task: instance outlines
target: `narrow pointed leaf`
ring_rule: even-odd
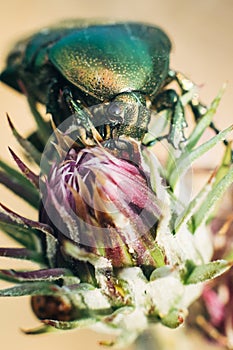
[[[12,296],[35,295],[43,295],[50,296],[48,295],[55,296],[62,296],[67,295],[71,296],[78,293],[83,294],[83,292],[88,291],[93,289],[93,286],[83,283],[78,283],[71,285],[65,285],[64,287],[60,287],[52,281],[25,281],[12,287],[0,290],[0,296]]]
[[[42,264],[45,262],[42,254],[23,248],[0,248],[0,256],[3,257],[7,257],[17,259],[28,260],[36,262]]]
[[[195,266],[191,273],[185,282],[185,284],[195,284],[201,282],[208,281],[206,280],[212,279],[222,274],[231,268],[232,264],[225,260],[218,260],[203,265],[197,266]]]
[[[71,272],[69,270],[62,268],[55,268],[53,269],[47,269],[37,270],[33,271],[19,272],[12,270],[0,270],[0,278],[3,279],[13,282],[18,282],[37,281],[50,281],[48,282],[55,281],[61,279],[66,276],[73,276]]]
[[[39,231],[44,233],[44,234],[53,236],[53,230],[49,225],[41,223],[40,222],[29,219],[26,218],[22,216],[11,210],[5,206],[1,203],[0,204],[0,213],[4,215],[5,221],[5,222],[10,223],[14,222],[14,223],[23,225],[26,228],[30,228],[35,229]]]
[[[228,172],[232,164],[232,143],[229,142],[226,148],[221,164],[218,170],[216,175],[215,184],[217,184]]]
[[[0,290],[0,297],[5,297],[3,296],[10,297],[16,296],[35,295],[56,295],[55,289],[56,291],[57,286],[53,284],[48,282],[41,281],[39,282],[29,282],[14,286],[14,287],[4,289]]]
[[[103,271],[108,271],[112,270],[112,266],[110,261],[106,258],[93,253],[91,253],[81,248],[67,240],[65,241],[64,242],[64,250],[66,254],[76,259],[81,261],[88,262],[94,266],[95,268],[100,269]]]
[[[37,175],[29,169],[19,157],[15,154],[13,150],[9,147],[9,150],[13,158],[21,171],[30,182],[38,189],[39,187],[39,176]]]
[[[35,163],[39,165],[40,164],[41,154],[34,146],[30,141],[22,137],[18,132],[12,122],[8,114],[7,115],[8,122],[13,134],[25,152],[28,157],[32,159]]]
[[[36,250],[37,245],[35,242],[36,237],[35,236],[33,237],[34,232],[28,229],[24,229],[16,225],[13,225],[2,222],[2,218],[0,213],[0,229],[4,231],[6,234],[25,247],[30,250]]]
[[[38,128],[37,133],[42,143],[45,145],[52,132],[50,125],[50,124],[45,121],[40,113],[37,108],[35,100],[29,96],[28,95],[28,100],[30,108],[37,124]]]
[[[200,203],[208,194],[212,189],[212,185],[215,180],[216,176],[216,171],[214,171],[207,183],[194,198],[184,210],[176,219],[174,227],[175,232],[179,232],[178,231],[182,226],[184,224],[188,222],[197,209]]]
[[[55,242],[57,240],[52,236],[53,231],[48,225],[40,223],[39,222],[27,219],[17,214],[4,206],[4,205],[0,204],[0,228],[18,242],[23,245],[30,250],[35,250],[37,251],[41,249],[41,238],[45,236],[50,235]]]
[[[172,188],[174,188],[178,180],[187,170],[193,162],[212,148],[219,142],[224,140],[228,134],[232,131],[233,127],[233,126],[230,126],[203,144],[189,152],[185,152],[175,163],[174,168],[171,173],[170,177],[169,182]]]
[[[37,209],[38,209],[40,200],[38,191],[32,183],[23,175],[16,170],[12,168],[4,162],[5,161],[0,160],[0,168],[4,171],[0,172],[0,183],[1,183],[9,189],[11,190],[17,195],[25,200],[31,205]]]
[[[38,209],[39,205],[39,194],[37,193],[33,193],[35,189],[34,185],[32,190],[25,190],[25,187],[17,182],[15,178],[10,177],[8,174],[3,171],[0,170],[0,183],[8,189],[10,189],[13,193],[17,195],[23,199],[33,207],[37,209]]]
[[[200,139],[203,134],[210,124],[215,114],[225,90],[225,85],[220,91],[216,98],[212,102],[210,107],[207,112],[199,121],[193,131],[191,135],[188,139],[187,142],[186,147],[185,149],[190,152]]]
[[[97,319],[95,318],[81,318],[83,319],[72,321],[67,321],[49,320],[43,320],[43,323],[49,326],[55,327],[57,329],[63,330],[67,330],[77,328],[81,328],[88,327],[97,322]]]
[[[227,189],[233,182],[233,166],[232,166],[228,173],[214,186],[213,187],[212,191],[208,193],[208,194],[194,215],[193,214],[192,220],[189,225],[192,232],[196,232],[195,231],[201,224],[207,220],[209,216],[211,211],[212,211],[219,200],[220,200]]]

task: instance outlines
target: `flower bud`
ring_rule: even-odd
[[[133,266],[156,266],[156,260],[154,256],[157,226],[162,214],[162,201],[158,199],[151,185],[149,169],[143,158],[141,147],[137,141],[118,140],[115,144],[114,149],[108,149],[101,145],[90,148],[70,148],[64,158],[54,163],[48,174],[43,192],[42,200],[43,204],[40,215],[41,219],[44,223],[52,222],[56,236],[61,241],[66,238],[88,251],[109,259],[114,267]]]

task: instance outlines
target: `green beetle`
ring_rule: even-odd
[[[7,65],[0,78],[3,82],[30,97],[30,101],[39,102],[47,106],[47,111],[51,113],[55,121],[59,123],[72,113],[76,113],[78,125],[86,131],[83,139],[93,136],[99,140],[121,135],[127,135],[137,139],[142,140],[147,131],[150,118],[150,110],[172,109],[169,135],[169,140],[177,149],[184,139],[183,130],[186,124],[182,104],[175,90],[167,89],[166,85],[173,79],[177,80],[184,92],[182,81],[175,72],[169,69],[169,58],[171,47],[171,43],[168,37],[160,28],[150,25],[132,22],[98,22],[87,20],[74,20],[61,23],[57,26],[46,28],[34,35],[19,42],[8,56]],[[198,110],[192,105],[194,112]]]

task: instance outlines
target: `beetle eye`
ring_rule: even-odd
[[[107,111],[110,118],[111,117],[117,117],[119,118],[121,114],[121,109],[119,105],[120,104],[115,103],[111,103],[108,107]]]

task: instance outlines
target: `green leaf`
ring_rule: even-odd
[[[21,283],[28,282],[33,281],[31,282],[40,281],[46,281],[50,282],[52,281],[61,280],[68,277],[74,277],[70,271],[66,269],[62,268],[55,268],[51,269],[45,269],[28,271],[22,272],[23,271],[7,270],[0,270],[0,278],[10,282],[17,282]]]
[[[63,330],[68,330],[76,328],[81,328],[88,327],[96,323],[98,319],[94,318],[90,317],[92,318],[83,318],[78,320],[72,321],[67,321],[49,320],[43,320],[43,323],[49,326],[55,327],[56,329]]]
[[[3,170],[3,172],[0,172],[0,183],[1,183],[16,194],[17,195],[25,200],[31,205],[37,209],[39,208],[39,205],[40,199],[38,190],[35,187],[26,177],[16,170],[12,168],[4,162],[5,161],[0,160],[0,166]]]
[[[187,278],[187,275],[184,283],[187,284],[195,284],[201,282],[207,281],[207,280],[215,278],[222,274],[231,268],[232,264],[225,260],[218,260],[205,264],[193,267],[191,272]]]
[[[152,273],[151,272],[150,281],[158,280],[157,279],[166,277],[172,274],[173,271],[171,267],[167,265],[159,267],[155,269],[154,269]]]
[[[29,282],[14,286],[13,287],[0,290],[0,297],[12,297],[16,296],[35,295],[56,295],[55,291],[58,287],[57,286],[53,284],[48,282],[41,281],[39,282]]]
[[[8,148],[13,158],[23,175],[35,186],[38,191],[39,189],[39,176],[37,175],[31,170],[29,168],[16,154],[9,146]]]
[[[210,214],[210,211],[213,210],[219,199],[221,199],[223,195],[229,186],[232,184],[233,180],[233,166],[232,166],[228,173],[215,185],[213,186],[212,191],[208,193],[204,200],[201,204],[189,223],[189,227],[192,232],[196,232],[195,231],[201,224],[207,220]]]
[[[42,248],[41,243],[43,238],[48,235],[52,237],[52,238],[56,243],[56,239],[53,235],[53,231],[51,227],[45,224],[35,221],[26,218],[12,211],[0,203],[0,228],[10,236],[28,249],[38,252],[41,252]]]
[[[163,252],[159,246],[155,243],[154,245],[154,249],[152,250],[151,248],[150,253],[153,259],[154,260],[157,267],[160,267],[165,265],[165,257]]]
[[[50,124],[46,122],[38,110],[36,104],[36,102],[32,97],[28,96],[28,102],[33,115],[37,124],[38,128],[37,133],[41,141],[44,145],[46,144],[52,132]]]
[[[81,261],[88,262],[93,265],[96,269],[100,269],[104,271],[110,271],[112,270],[112,266],[110,261],[106,258],[98,255],[94,253],[86,251],[85,249],[79,247],[71,242],[67,240],[66,239],[63,243],[65,253],[73,258]]]
[[[28,260],[36,262],[40,264],[44,264],[45,262],[45,260],[42,254],[39,253],[34,251],[22,248],[0,248],[0,256],[3,257],[8,257],[16,259]]]
[[[35,232],[32,231],[34,230],[26,229],[25,227],[25,229],[15,226],[17,225],[12,225],[0,222],[0,229],[4,231],[6,234],[25,247],[30,250],[36,250],[37,244],[35,243],[36,235],[35,237]]]
[[[191,151],[193,148],[197,143],[198,142],[205,131],[209,126],[215,114],[225,90],[225,84],[222,89],[219,92],[216,98],[212,102],[210,107],[203,117],[199,120],[191,135],[189,137],[186,144],[185,151]]]
[[[215,171],[211,176],[208,181],[199,192],[193,199],[189,204],[183,211],[176,219],[174,226],[174,231],[177,233],[182,227],[182,225],[186,224],[191,218],[193,214],[194,216],[195,211],[199,206],[204,197],[204,199],[205,199],[209,192],[212,191],[212,185],[215,180],[216,175]],[[191,232],[193,232],[193,229],[191,229]],[[191,220],[192,224],[194,223]],[[190,230],[190,225],[189,228]]]
[[[228,143],[227,147],[226,145],[226,149],[220,166],[217,172],[215,182],[215,186],[229,171],[230,167],[232,164],[232,147],[231,143]]]
[[[36,164],[40,165],[41,154],[34,146],[30,141],[22,137],[18,132],[14,126],[8,114],[7,115],[7,119],[13,134],[25,152],[27,156],[28,157],[32,159]]]
[[[217,143],[224,140],[228,134],[232,131],[233,127],[233,126],[230,126],[203,144],[189,152],[182,153],[182,155],[177,160],[174,165],[174,167],[170,173],[169,182],[172,188],[174,188],[179,178],[189,169],[191,164],[197,159],[204,154],[209,150],[214,147]]]

